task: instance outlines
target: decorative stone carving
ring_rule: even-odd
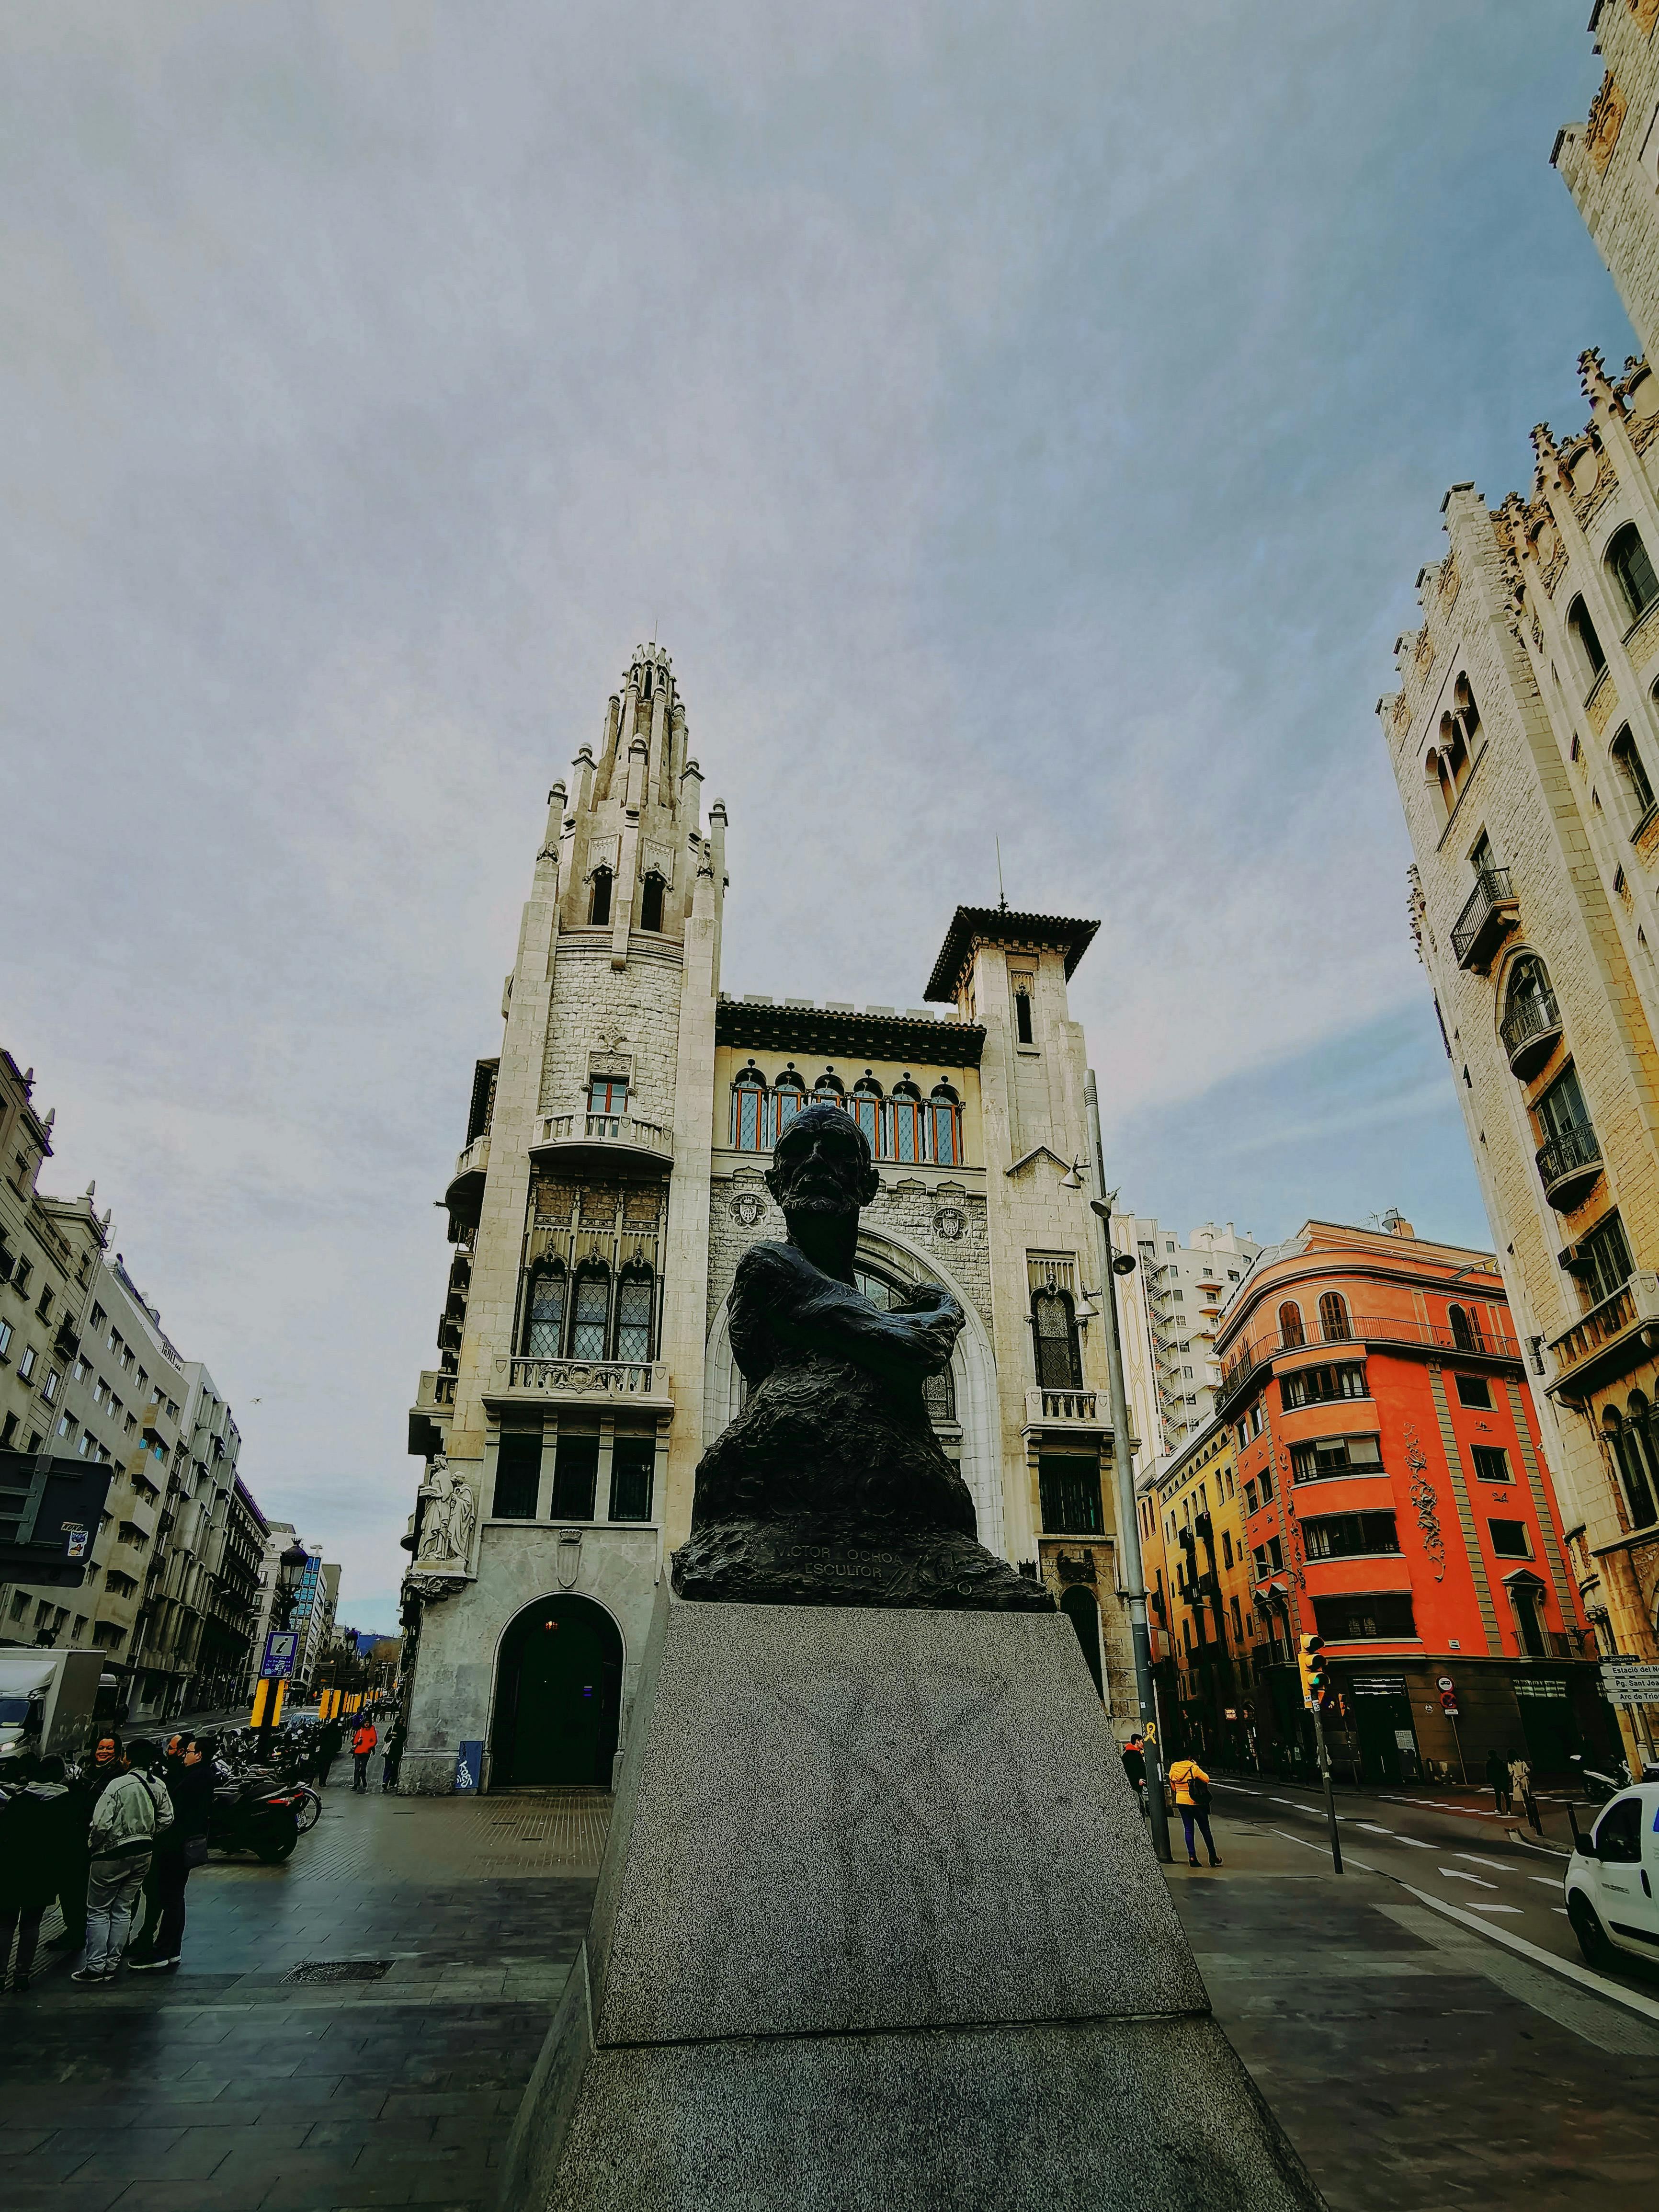
[[[1409,1492],[1423,1535],[1425,1551],[1430,1558],[1437,1582],[1443,1581],[1445,1571],[1445,1547],[1437,1516],[1437,1495],[1427,1474],[1427,1460],[1413,1424],[1405,1424],[1406,1460],[1411,1477]]]
[[[954,1206],[942,1206],[933,1216],[933,1230],[935,1237],[946,1243],[958,1242],[965,1233],[967,1224],[966,1213],[960,1208]]]
[[[426,1502],[416,1562],[416,1569],[445,1569],[464,1576],[468,1571],[471,1538],[477,1516],[476,1501],[470,1484],[462,1477],[450,1474],[446,1456],[440,1455],[434,1459],[420,1495]]]
[[[732,1218],[745,1227],[752,1227],[759,1222],[765,1211],[765,1202],[757,1192],[742,1191],[730,1200],[729,1211]]]
[[[750,1387],[744,1407],[705,1454],[697,1471],[690,1537],[673,1559],[673,1587],[683,1598],[750,1603],[1052,1611],[1055,1601],[1040,1585],[978,1544],[973,1501],[958,1472],[939,1448],[923,1401],[922,1382],[946,1367],[964,1316],[943,1286],[920,1284],[889,1310],[879,1310],[853,1285],[860,1212],[880,1188],[866,1134],[842,1109],[813,1106],[794,1118],[778,1142],[766,1184],[785,1215],[789,1241],[752,1244],[738,1263],[729,1308],[732,1352]]]
[[[1589,111],[1586,125],[1586,147],[1591,161],[1598,174],[1605,174],[1618,140],[1627,108],[1627,98],[1609,70]]]

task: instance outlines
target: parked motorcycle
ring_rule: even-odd
[[[301,1832],[300,1815],[305,1794],[299,1784],[265,1778],[222,1781],[215,1790],[209,1832],[210,1848],[227,1851],[250,1850],[265,1863],[277,1863],[291,1856]]]
[[[1632,1778],[1627,1762],[1620,1758],[1611,1774],[1589,1766],[1581,1753],[1570,1754],[1570,1764],[1576,1769],[1583,1795],[1594,1804],[1603,1804],[1632,1784]]]

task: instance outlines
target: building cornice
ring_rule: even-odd
[[[720,997],[716,1008],[715,1043],[743,1049],[824,1054],[827,1058],[876,1060],[951,1069],[979,1066],[986,1032],[973,1024],[917,1017]]]

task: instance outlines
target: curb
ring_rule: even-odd
[[[1505,1832],[1512,1843],[1529,1850],[1548,1856],[1565,1863],[1570,1863],[1573,1853],[1534,1838],[1515,1828],[1509,1828]]]

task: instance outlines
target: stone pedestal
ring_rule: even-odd
[[[1318,2196],[1218,2028],[1154,1860],[1070,1622],[1060,1616],[708,1604],[668,1600],[659,1598],[591,1927],[516,2124],[503,2202],[516,2212],[831,2212],[1089,2206],[1091,2212],[1307,2211]]]

